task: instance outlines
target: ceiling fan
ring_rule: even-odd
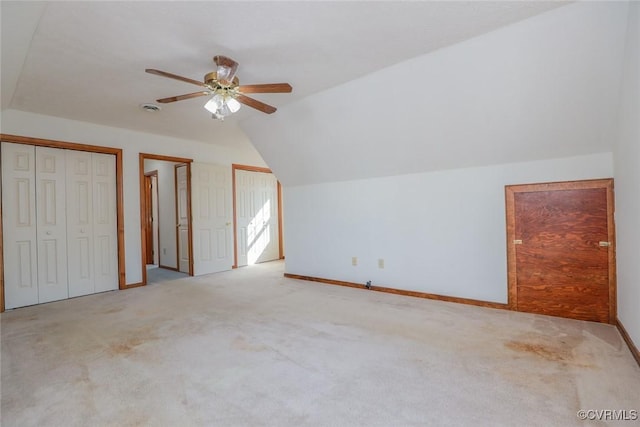
[[[212,58],[217,67],[215,71],[205,74],[203,82],[155,69],[145,69],[148,73],[170,78],[193,84],[205,88],[197,92],[159,99],[158,103],[169,103],[204,96],[212,96],[204,107],[211,112],[213,118],[222,120],[227,116],[238,111],[242,103],[243,104],[268,114],[274,113],[277,108],[245,95],[251,93],[291,93],[292,87],[287,83],[278,83],[262,84],[240,85],[236,73],[239,63],[228,57],[219,55]]]

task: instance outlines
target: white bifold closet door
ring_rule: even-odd
[[[59,149],[44,147],[36,147],[36,222],[38,289],[38,303],[42,303],[69,298],[67,267],[67,236],[65,199],[66,195],[65,180],[65,151]]]
[[[36,180],[35,147],[26,145],[2,142],[2,196],[3,210],[2,214],[3,228],[4,279],[5,305],[7,309],[38,303],[38,277],[36,219]]]
[[[116,289],[118,284],[115,176],[115,156],[2,142],[2,185],[5,305],[7,309],[64,299],[84,294]],[[83,171],[77,181],[76,171]]]
[[[277,198],[277,180],[273,174],[252,171],[236,170],[236,198],[238,266],[244,266],[279,259],[278,203]]]
[[[67,211],[68,243],[69,262],[69,296],[73,297],[117,289],[117,246],[115,164],[115,159],[113,155],[67,150],[66,156],[67,160],[67,197],[66,201]]]

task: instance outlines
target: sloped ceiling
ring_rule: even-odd
[[[199,80],[213,68],[212,57],[217,54],[229,55],[240,63],[239,76],[242,83],[290,82],[294,88],[293,94],[255,97],[281,108],[386,67],[470,38],[563,5],[559,2],[268,2],[92,2],[21,2],[1,1],[0,5],[2,38],[1,45],[2,109],[11,109],[223,145],[239,144],[233,133],[243,132],[237,125],[262,113],[247,108],[223,123],[213,120],[203,108],[204,99],[193,99],[163,106],[162,111],[154,114],[142,111],[138,105],[160,98],[194,91],[194,87],[181,82],[146,74],[144,68],[156,68]]]
[[[551,158],[610,151],[617,111],[627,8],[626,2],[375,2],[20,2],[0,1],[2,29],[1,52],[2,110],[11,109],[227,146],[254,145],[285,186]],[[245,107],[225,123],[210,119],[200,98],[168,104],[156,115],[142,111],[138,105],[160,98],[194,91],[194,86],[144,73],[144,68],[157,68],[198,80],[213,68],[212,55],[225,54],[240,62],[239,77],[243,83],[290,82],[294,93],[254,96],[279,108],[272,116]]]
[[[285,186],[299,185],[562,157],[612,151],[619,100],[628,4],[623,2],[583,2],[566,6],[434,52],[411,59],[317,94],[286,105],[272,118],[256,116],[243,123],[243,128],[265,160],[276,173]]]

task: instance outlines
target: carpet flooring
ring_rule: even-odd
[[[1,315],[1,423],[3,427],[52,426],[543,426],[638,425],[638,421],[583,421],[576,415],[579,410],[615,410],[629,418],[640,408],[640,370],[614,326],[448,303],[283,278],[283,262],[273,262],[200,277],[165,281],[147,287],[112,292],[8,311]]]
[[[147,285],[169,281],[185,278],[189,278],[188,274],[164,268],[147,268]]]

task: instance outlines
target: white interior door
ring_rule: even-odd
[[[277,180],[273,174],[240,170],[236,170],[236,203],[238,250],[238,266],[242,266],[279,259],[279,244],[277,186]]]
[[[232,243],[231,228],[232,213],[231,204],[231,167],[198,163],[192,163],[191,167],[192,177],[191,181],[192,187],[193,246],[194,256],[194,275],[199,275],[232,269],[233,260],[231,248]]]
[[[66,192],[65,150],[46,147],[36,147],[36,198],[37,214],[38,280],[39,304],[68,298],[67,257],[67,241],[65,196]]]
[[[247,171],[235,170],[236,194],[236,199],[237,255],[237,267],[248,265],[248,251],[250,247],[250,242],[248,241],[249,227],[256,213],[255,204],[255,192],[253,183],[254,175]]]
[[[180,272],[189,273],[189,241],[188,236],[189,224],[187,188],[187,165],[181,165],[176,168],[177,210],[178,260],[178,268]]]
[[[97,153],[91,153],[92,169],[92,174],[91,178],[93,191],[93,217],[92,221],[94,265],[94,292],[101,292],[118,289],[117,240],[117,217],[116,194],[116,168],[114,155]]]
[[[1,146],[2,184],[2,196],[3,210],[2,214],[3,228],[4,276],[5,308],[9,309],[38,303],[37,264],[36,217],[35,176],[35,146],[2,142]]]
[[[92,173],[93,164],[90,153],[86,152],[67,150],[66,155],[67,165],[66,169],[67,173],[67,234],[68,258],[73,261],[68,264],[69,290],[69,296],[73,297],[95,293],[94,275],[93,211],[94,207],[93,198]]]
[[[154,174],[151,178],[151,197],[152,223],[153,245],[153,264],[159,266],[160,264],[159,227],[159,203],[158,180],[158,176]]]
[[[272,174],[263,174],[258,179],[258,205],[259,209],[257,220],[262,220],[262,225],[256,222],[255,241],[257,242],[249,253],[249,260],[255,259],[255,262],[262,262],[271,261],[279,259],[279,245],[278,214],[277,191],[277,178]]]

